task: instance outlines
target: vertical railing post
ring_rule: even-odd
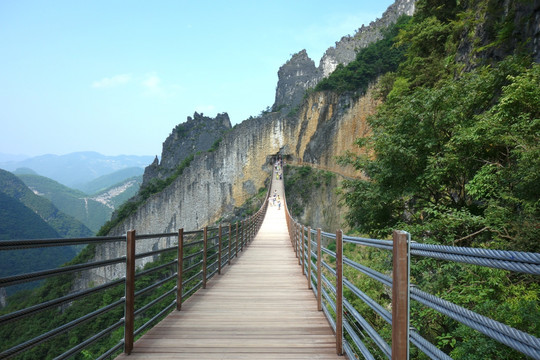
[[[311,278],[311,227],[308,227],[308,237],[307,242],[308,240],[307,260],[307,264],[308,266],[307,271],[308,285],[308,289],[312,289]]]
[[[233,224],[229,223],[229,237],[228,254],[228,265],[231,265],[231,261],[232,245],[232,225]]]
[[[245,225],[245,220],[241,220],[240,231],[241,235],[240,236],[240,251],[243,251],[244,243]]]
[[[203,235],[204,233],[203,242],[203,254],[202,275],[202,288],[205,289],[207,280],[206,278],[207,276],[207,233],[208,229],[206,225],[204,228]]]
[[[238,257],[238,253],[239,239],[239,224],[237,220],[236,225],[236,240],[235,253],[235,257]]]
[[[126,247],[126,273],[125,296],[125,316],[124,352],[129,355],[133,349],[134,335],[134,304],[135,282],[135,239],[136,237],[135,230],[131,230],[127,232]]]
[[[338,355],[343,355],[343,250],[342,231],[338,230],[336,234],[336,350]]]
[[[221,274],[222,266],[222,226],[220,223],[219,227],[219,231],[218,236],[219,237],[218,244],[218,274]]]
[[[303,250],[302,245],[301,232],[302,226],[299,222],[297,225],[297,250],[298,264],[301,265],[302,263]],[[303,270],[302,268],[302,272],[303,274]]]
[[[177,262],[177,310],[180,311],[182,306],[183,278],[183,227],[178,232],[178,239]]]
[[[393,231],[393,271],[392,294],[392,359],[395,360],[409,359],[409,253],[408,249],[409,245],[409,234],[402,231]]]
[[[322,252],[321,247],[321,230],[319,227],[317,230],[317,306],[319,311],[322,311],[322,272],[321,274],[322,269],[321,252]]]
[[[306,273],[305,270],[305,241],[304,234],[305,226],[301,224],[300,229],[301,249],[301,263],[302,273],[303,275]]]

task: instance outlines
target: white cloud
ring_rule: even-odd
[[[152,97],[171,98],[177,95],[178,92],[182,90],[179,85],[173,84],[164,83],[160,77],[153,72],[145,75],[140,83],[144,89],[143,95],[146,96]]]
[[[93,89],[94,88],[108,88],[118,86],[127,83],[131,80],[132,76],[129,74],[121,74],[110,77],[106,77],[98,81],[94,81],[92,84]]]
[[[143,79],[142,84],[149,93],[157,94],[162,92],[161,81],[159,77],[154,74],[148,74],[144,80]]]

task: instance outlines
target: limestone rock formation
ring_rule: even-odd
[[[208,151],[218,141],[222,138],[224,133],[231,129],[231,123],[227,113],[218,114],[214,119],[195,112],[193,117],[188,117],[186,122],[176,126],[164,142],[162,148],[161,163],[155,158],[154,162],[146,168],[143,177],[143,188],[152,178],[157,178],[164,179],[171,175],[175,170],[177,166],[183,162],[186,158],[199,152]]]
[[[284,109],[288,112],[300,104],[307,89],[312,88],[324,77],[326,77],[335,70],[338,64],[346,65],[355,59],[358,51],[383,37],[381,31],[397,21],[400,16],[405,15],[413,16],[416,0],[396,0],[383,14],[381,18],[372,22],[367,26],[362,25],[354,36],[346,35],[336,42],[335,47],[330,47],[321,58],[318,68],[304,49],[293,55],[290,60],[278,70],[278,82],[276,92],[275,102],[272,108],[275,111]]]

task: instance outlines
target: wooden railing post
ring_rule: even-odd
[[[299,222],[297,225],[297,250],[298,264],[301,265],[302,263],[302,256],[303,250],[302,245],[301,232],[302,226]],[[302,272],[303,274],[303,270],[302,268]]]
[[[203,241],[203,254],[202,275],[202,288],[204,289],[206,288],[207,276],[207,233],[208,229],[206,225],[203,232],[204,236]]]
[[[308,227],[308,239],[307,262],[308,268],[307,268],[308,288],[308,289],[312,289],[311,278],[311,227]]]
[[[409,237],[408,233],[401,231],[393,231],[393,268],[392,303],[392,359],[396,360],[409,359],[409,260],[408,255]]]
[[[300,225],[300,230],[301,250],[301,258],[300,256],[302,273],[303,275],[306,273],[305,270],[305,242],[304,233],[305,227],[304,225]]]
[[[218,244],[218,274],[221,274],[222,266],[221,261],[222,263],[222,226],[220,223],[219,227],[219,231],[218,236],[219,237]]]
[[[239,239],[239,224],[237,220],[236,225],[236,240],[235,253],[235,257],[238,257],[238,253]]]
[[[135,239],[136,237],[135,230],[131,230],[127,232],[126,247],[126,273],[125,296],[125,317],[124,352],[129,355],[133,349],[134,335],[134,308],[135,278]]]
[[[317,230],[317,306],[319,311],[322,311],[322,275],[321,270],[322,272],[321,249],[321,230],[319,227]]]
[[[232,225],[233,224],[229,223],[229,237],[228,254],[228,265],[231,265],[231,261],[232,245]]]
[[[180,311],[182,306],[183,278],[183,227],[178,232],[178,239],[177,262],[177,310]]]
[[[343,355],[343,252],[342,231],[338,230],[336,234],[336,350],[338,355]]]
[[[240,238],[240,251],[243,251],[244,243],[245,225],[245,220],[241,220],[240,233],[241,233]]]

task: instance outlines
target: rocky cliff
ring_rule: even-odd
[[[297,164],[309,163],[314,167],[332,171],[346,177],[358,176],[354,169],[337,164],[335,157],[349,150],[355,151],[354,140],[369,133],[365,118],[374,112],[378,103],[374,98],[371,87],[363,97],[318,92],[305,97],[305,89],[314,86],[323,75],[322,67],[317,68],[305,51],[301,51],[280,68],[275,104],[272,112],[245,121],[224,133],[221,141],[213,151],[197,153],[191,163],[175,181],[161,192],[152,196],[133,214],[122,223],[111,230],[110,235],[124,234],[132,228],[140,234],[174,232],[181,228],[188,230],[196,230],[213,223],[257,193],[271,174],[273,157],[280,153],[288,163]],[[167,160],[168,156],[163,155],[161,164],[154,163],[146,176],[160,176],[160,168],[172,169],[179,164],[180,156],[189,146],[185,146],[177,126],[164,144],[164,152],[169,149],[185,149],[171,151],[171,161]],[[77,284],[77,288],[83,288],[90,282],[98,284],[123,275],[123,266],[95,270],[80,277]],[[96,260],[125,255],[124,244],[110,243],[96,248]],[[159,241],[137,241],[137,252],[149,251],[158,247],[173,245],[174,239],[164,239]],[[293,117],[289,112],[293,104],[299,109]],[[396,4],[414,4],[414,1],[397,0]],[[224,116],[214,121],[224,124],[227,120]],[[138,262],[139,267],[152,259],[144,259]],[[405,9],[394,13],[396,19]],[[340,220],[334,219],[332,224],[338,224]],[[339,44],[351,41],[342,39]],[[336,55],[336,61],[343,61]],[[197,119],[188,120],[188,124]]]
[[[164,142],[162,147],[161,162],[156,157],[153,163],[146,168],[143,177],[143,187],[149,183],[153,178],[163,179],[168,177],[175,171],[176,167],[191,155],[211,149],[213,145],[220,140],[225,132],[231,129],[231,125],[229,117],[227,113],[218,114],[214,119],[195,112],[193,117],[187,117],[187,121],[176,126]]]
[[[328,48],[320,60],[318,67],[316,67],[314,61],[310,58],[305,49],[297,53],[278,70],[278,81],[275,100],[273,107],[274,111],[281,110],[285,113],[298,106],[301,102],[307,89],[312,88],[323,78],[327,76],[335,70],[338,64],[346,65],[355,59],[358,50],[366,47],[371,43],[382,38],[382,30],[394,23],[402,15],[413,16],[416,0],[396,0],[383,14],[381,18],[377,19],[366,26],[362,25],[353,36],[348,35],[343,37],[332,47]]]

